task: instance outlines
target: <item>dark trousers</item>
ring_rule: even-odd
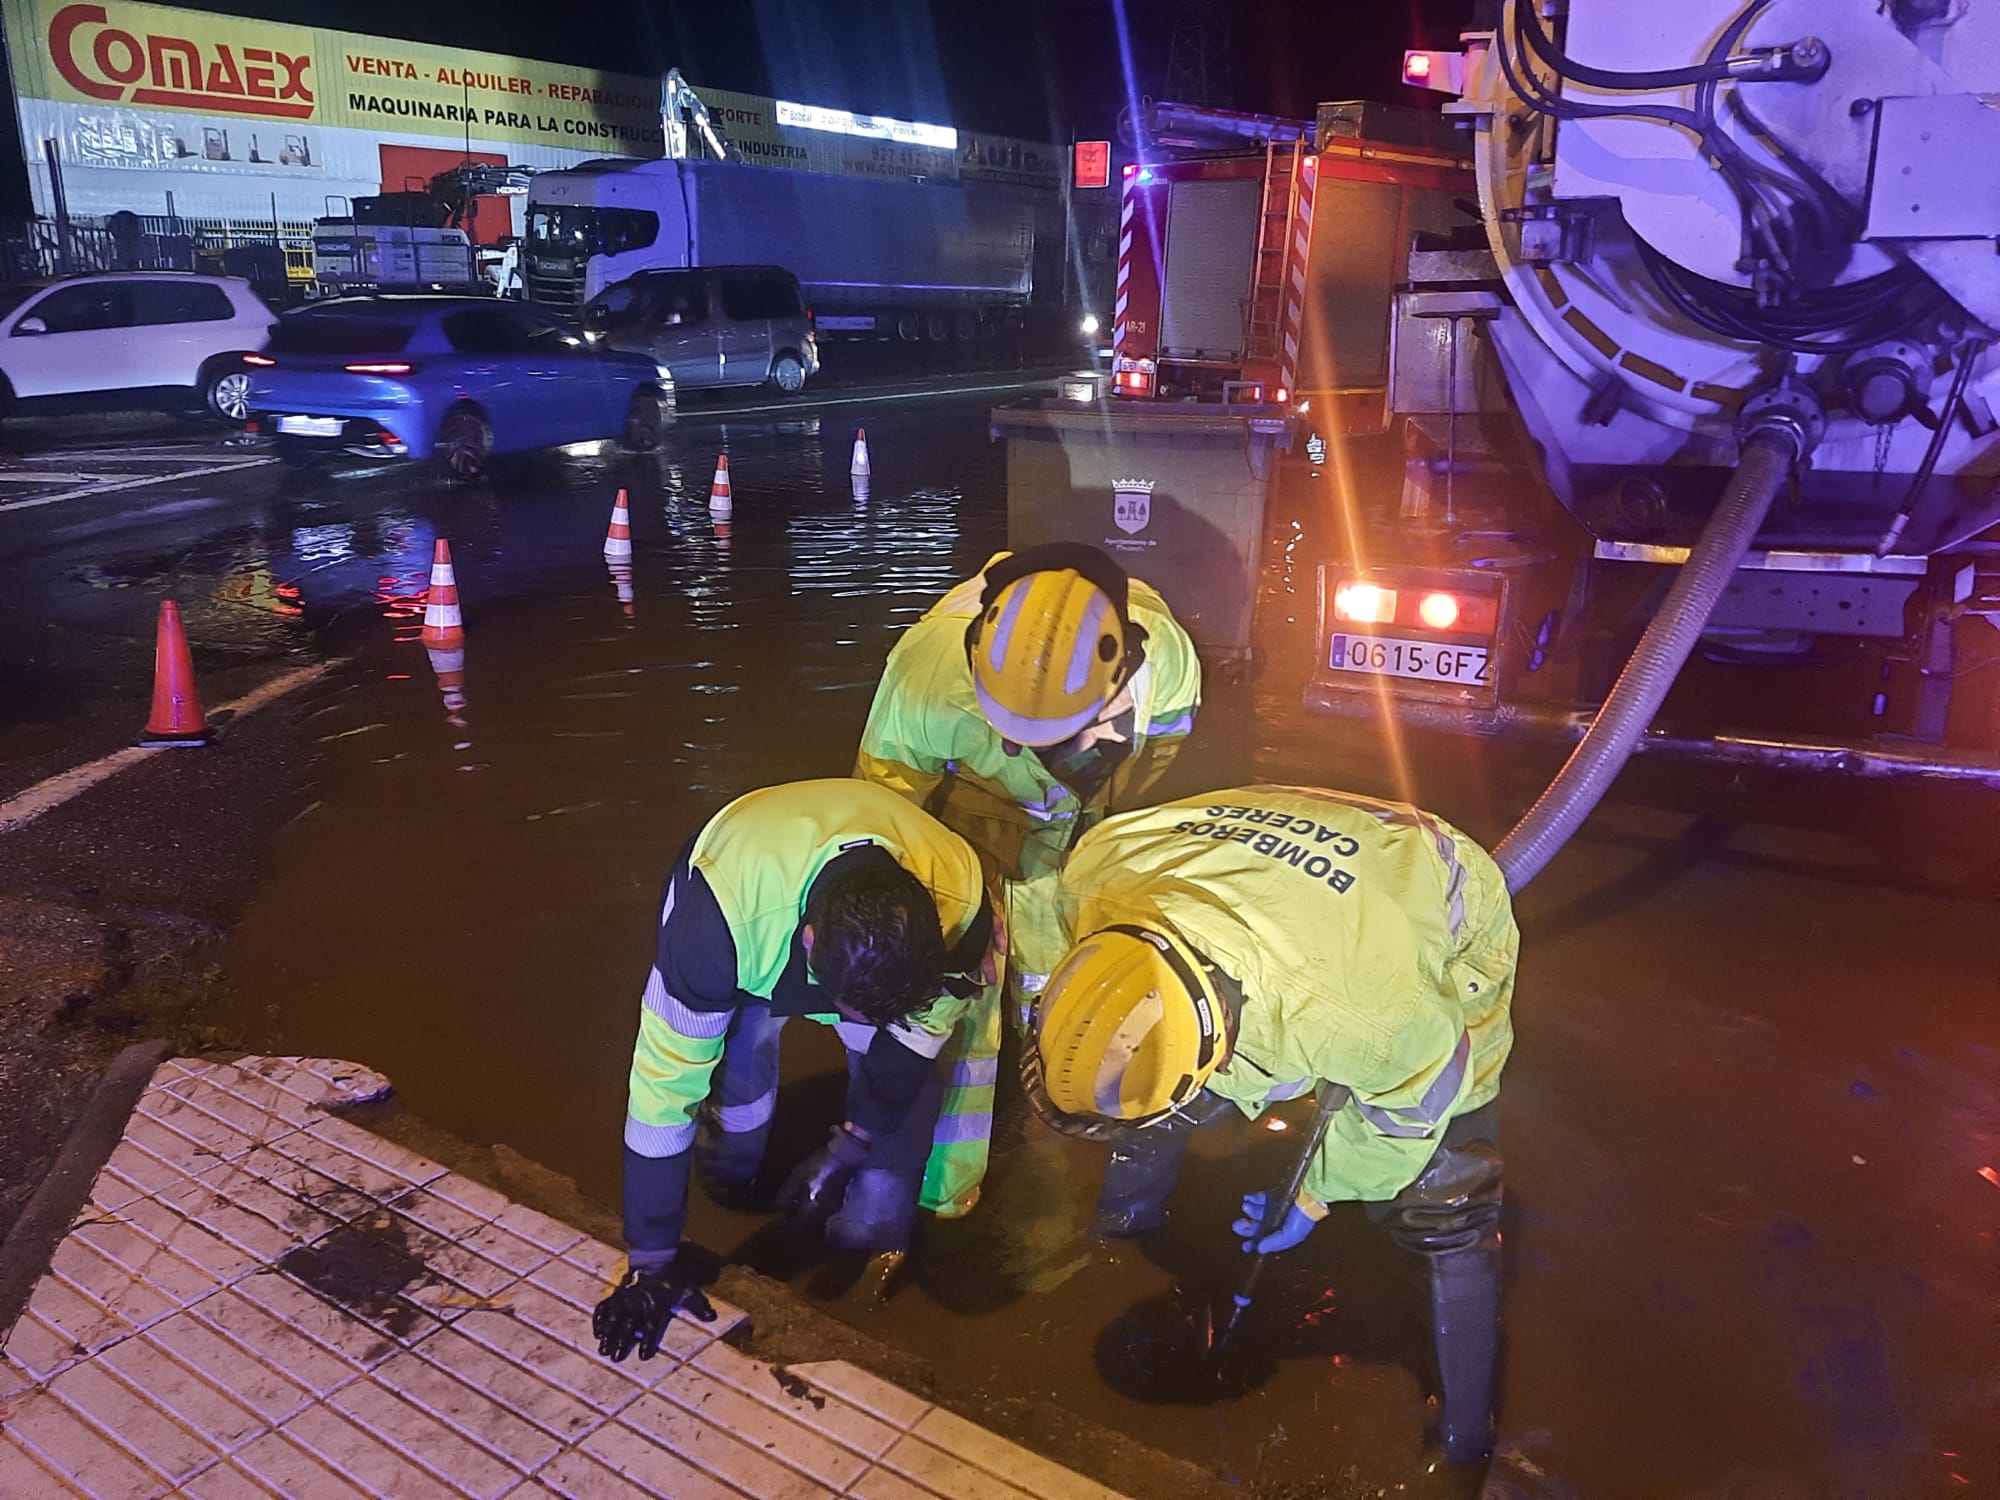
[[[1394,1199],[1365,1206],[1370,1220],[1385,1227],[1396,1244],[1425,1257],[1429,1286],[1428,1307],[1440,1404],[1439,1435],[1448,1460],[1474,1462],[1490,1451],[1501,1281],[1499,1220],[1503,1188],[1496,1100],[1451,1122],[1425,1171]],[[1165,1226],[1167,1205],[1192,1134],[1236,1112],[1231,1103],[1205,1091],[1179,1116],[1132,1134],[1111,1149],[1094,1228],[1099,1235],[1137,1235]]]

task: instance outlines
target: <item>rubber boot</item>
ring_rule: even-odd
[[[1499,1234],[1490,1228],[1472,1247],[1429,1254],[1430,1312],[1440,1395],[1439,1439],[1449,1463],[1476,1463],[1488,1457],[1492,1443],[1494,1379],[1497,1353],[1501,1289],[1501,1247]]]
[[[911,1240],[916,1210],[916,1190],[907,1173],[868,1167],[858,1172],[848,1189],[840,1210],[826,1221],[826,1240],[836,1248],[874,1252],[907,1250]]]

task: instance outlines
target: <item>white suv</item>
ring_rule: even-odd
[[[67,277],[0,288],[0,414],[45,410],[200,405],[224,420],[241,421],[246,416],[249,384],[240,356],[261,349],[276,318],[244,279],[169,272],[117,272]]]

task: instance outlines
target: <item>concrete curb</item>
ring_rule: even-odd
[[[25,1206],[0,1246],[0,1346],[24,1309],[57,1248],[87,1201],[95,1178],[119,1142],[132,1113],[157,1068],[175,1050],[169,1041],[155,1040],[127,1046],[110,1063],[39,1188]]]

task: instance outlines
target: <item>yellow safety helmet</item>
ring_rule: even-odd
[[[1100,566],[1051,566],[1025,570],[1036,555],[1024,552],[989,571],[981,612],[967,635],[974,690],[983,713],[995,730],[1007,739],[1034,749],[1060,744],[1096,719],[1138,664],[1121,602],[1094,574],[1116,567],[1099,558]]]
[[[1035,1043],[1048,1102],[1066,1115],[1107,1117],[1128,1122],[1146,1122],[1187,1104],[1228,1056],[1228,1014],[1202,963],[1176,934],[1148,927],[1119,923],[1080,939],[1051,975],[1038,1003]]]

